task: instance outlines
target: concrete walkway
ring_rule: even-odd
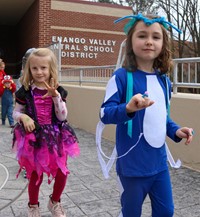
[[[95,135],[85,132],[84,130],[76,129],[76,132],[80,142],[81,156],[76,159],[69,159],[68,163],[71,173],[69,176],[67,184],[62,197],[62,201],[67,213],[67,217],[117,217],[120,211],[119,194],[116,178],[115,169],[113,168],[111,172],[111,178],[107,180],[104,179],[101,172],[97,158],[95,140]],[[20,175],[18,179],[16,179],[16,174],[18,170],[18,165],[15,158],[15,154],[11,152],[12,140],[11,129],[7,126],[0,125],[0,208],[0,217],[23,217],[27,216],[27,205],[28,201],[27,188],[27,180],[23,178],[23,174]],[[200,173],[182,167],[181,169],[175,170],[176,169],[171,170],[171,175],[173,187],[175,207],[175,213],[174,217],[200,217]],[[46,175],[40,190],[40,205],[42,217],[49,217],[51,216],[47,209],[48,196],[51,194],[52,185],[47,184]],[[151,216],[149,199],[147,198],[144,204],[142,217],[149,217]],[[112,144],[110,142],[103,140],[104,151],[109,155],[111,151]]]

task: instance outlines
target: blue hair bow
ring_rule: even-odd
[[[129,31],[133,26],[136,22],[137,21],[141,20],[142,21],[148,26],[152,25],[152,24],[157,22],[158,23],[159,23],[164,26],[164,28],[168,30],[169,26],[176,30],[177,32],[181,34],[183,32],[171,23],[167,21],[166,21],[164,17],[158,17],[151,19],[148,18],[144,16],[140,13],[136,15],[133,15],[125,16],[114,21],[114,23],[117,23],[126,19],[131,19],[124,27],[124,31],[127,35]]]

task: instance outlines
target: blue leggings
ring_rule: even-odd
[[[172,217],[174,213],[174,206],[173,201],[171,183],[168,169],[164,171],[159,173],[153,176],[147,177],[126,177],[118,175],[122,186],[121,203],[122,207],[120,217],[141,217],[142,211],[142,204],[148,194],[151,201],[152,213],[152,217]]]

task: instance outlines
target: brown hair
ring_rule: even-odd
[[[153,68],[159,70],[161,74],[166,74],[164,73],[172,72],[173,68],[173,65],[171,53],[171,41],[168,34],[167,30],[165,29],[163,25],[160,24],[163,34],[163,45],[162,50],[158,57],[154,60]],[[135,55],[132,48],[132,36],[134,32],[135,28],[136,24],[137,26],[138,20],[132,27],[129,31],[127,35],[126,44],[125,58],[123,66],[124,67],[129,71],[133,71],[137,70],[137,63],[135,57]],[[150,15],[146,15],[147,18],[152,19],[157,18],[154,16]]]
[[[33,56],[42,57],[49,57],[49,60],[50,80],[52,77],[57,85],[58,81],[58,66],[56,57],[52,51],[50,49],[46,48],[38,48],[33,51],[32,52],[28,58],[25,66],[23,76],[22,74],[21,82],[23,86],[24,84],[25,89],[28,90],[30,85],[34,83],[30,68],[30,61]]]

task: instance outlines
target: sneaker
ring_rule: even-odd
[[[31,207],[29,203],[28,206],[28,217],[41,217],[40,213],[39,204],[37,205],[31,205]]]
[[[57,202],[53,203],[51,197],[50,197],[49,201],[48,206],[47,206],[49,210],[52,214],[52,217],[66,217],[65,211],[64,210],[60,202]]]

